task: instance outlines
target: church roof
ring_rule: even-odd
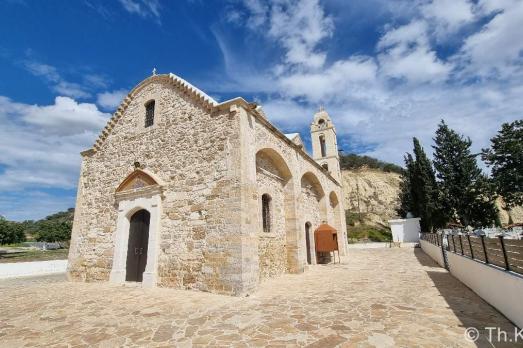
[[[218,102],[214,99],[193,85],[182,78],[170,72],[169,76],[173,81],[179,84],[185,89],[195,94],[214,106],[218,105]]]
[[[252,104],[247,103],[242,97],[239,97],[221,102],[217,101],[184,79],[172,73],[158,75],[154,74],[133,88],[123,100],[120,105],[109,120],[94,144],[91,148],[82,152],[82,156],[92,154],[98,151],[105,140],[126,110],[135,94],[151,81],[157,79],[169,80],[174,85],[185,91],[209,110],[216,108],[232,107],[238,104],[242,104],[259,116],[262,123],[263,124],[284,139],[294,144],[298,148],[300,152],[306,159],[319,168],[321,168],[319,164],[307,153],[304,150],[303,142],[300,137],[299,133],[294,133],[284,134],[270,123],[267,119],[261,107],[252,108]],[[330,174],[326,173],[327,176],[337,184],[340,185]]]

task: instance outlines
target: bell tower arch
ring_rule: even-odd
[[[313,159],[329,172],[337,181],[341,183],[341,173],[340,169],[338,148],[335,128],[329,115],[321,106],[319,111],[315,113],[313,121],[311,124],[311,135],[313,154]]]

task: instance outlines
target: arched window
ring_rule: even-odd
[[[325,139],[324,135],[320,135],[319,140],[320,141],[321,155],[322,157],[326,157],[326,146]]]
[[[326,163],[322,164],[322,167],[326,170],[328,171],[329,170],[328,165],[329,164]]]
[[[154,116],[155,106],[155,102],[154,100],[150,100],[145,106],[146,111],[145,116],[145,126],[146,128],[152,126],[154,123]]]
[[[267,194],[263,194],[262,197],[262,211],[263,231],[266,232],[271,232],[271,197]]]
[[[320,129],[322,129],[326,127],[326,123],[324,119],[321,119],[318,121],[318,125]]]

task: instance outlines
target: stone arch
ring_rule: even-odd
[[[293,176],[283,156],[273,148],[263,148],[256,152],[256,179],[258,195],[258,211],[260,231],[262,227],[262,205],[261,198],[263,194],[270,194],[272,204],[272,228],[270,234],[258,234],[258,250],[260,279],[272,277],[288,271],[296,273],[298,245],[298,235],[296,225],[296,212]]]
[[[271,161],[278,173],[271,173],[277,175],[282,179],[285,184],[292,178],[292,174],[284,158],[280,154],[280,153],[275,150],[271,148],[264,148],[257,151],[256,156],[256,165],[258,170],[262,163],[259,163],[265,159]]]
[[[306,172],[306,173],[302,175],[301,182],[302,189],[305,188],[311,191],[311,193],[315,194],[318,199],[322,199],[325,195],[325,191],[324,191],[320,181],[319,180],[316,175],[311,172]]]
[[[136,169],[126,177],[120,184],[116,189],[116,193],[131,190],[135,190],[143,188],[150,186],[160,185],[157,179],[151,174],[141,169]]]
[[[147,249],[144,253],[147,258],[146,267],[143,273],[143,286],[151,287],[156,285],[157,271],[157,257],[159,248],[158,244],[162,209],[162,192],[163,182],[153,174],[141,168],[137,168],[120,183],[115,192],[115,198],[118,209],[118,213],[116,229],[114,236],[114,244],[113,263],[110,275],[110,282],[121,283],[125,282],[127,269],[126,267],[129,238],[132,217],[139,211],[146,211],[149,215],[149,223]]]
[[[339,203],[338,198],[335,192],[334,191],[331,191],[330,195],[329,193],[329,201],[330,205],[333,209],[337,207]]]
[[[138,205],[134,206],[127,211],[125,213],[125,217],[129,220],[131,219],[134,214],[141,210],[144,210],[150,213],[150,211],[146,208],[141,205]]]
[[[302,218],[302,223],[310,222],[312,226],[310,230],[314,231],[318,226],[327,221],[327,214],[326,197],[325,192],[317,176],[311,172],[307,172],[301,176],[300,210]],[[316,255],[313,249],[312,254],[312,264],[316,263]],[[310,242],[314,247],[314,234],[311,233],[310,238]],[[303,248],[307,248],[306,243],[303,243]],[[303,262],[306,262],[304,257]]]

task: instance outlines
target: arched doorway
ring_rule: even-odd
[[[149,236],[150,213],[146,210],[142,209],[133,214],[130,220],[129,236],[128,243],[126,267],[126,281],[131,281],[142,282],[143,278],[143,274],[145,270],[147,262],[147,255]]]
[[[307,222],[305,225],[305,232],[306,246],[307,264],[311,264],[312,263],[311,254],[310,232],[312,226],[310,222]]]

